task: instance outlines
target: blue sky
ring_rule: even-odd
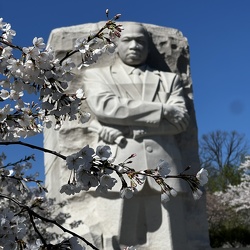
[[[250,37],[250,0],[244,0],[157,0],[152,1],[138,0],[83,0],[65,1],[45,0],[38,2],[27,0],[14,0],[8,3],[0,1],[0,16],[7,22],[11,23],[13,29],[18,33],[14,40],[15,44],[22,46],[30,46],[34,37],[43,37],[46,42],[52,29],[61,27],[101,21],[106,20],[105,11],[108,7],[110,11],[110,17],[118,13],[122,14],[121,21],[134,21],[154,24],[179,29],[188,38],[191,55],[191,69],[194,91],[194,97],[196,113],[199,130],[199,135],[219,129],[228,131],[235,130],[246,135],[246,137],[250,142],[250,85],[249,81]],[[37,170],[43,173],[43,157],[41,153],[20,147],[9,146],[0,150],[8,153],[9,160],[13,161],[30,153],[36,153],[37,160],[35,165]],[[42,146],[42,135],[27,141]]]

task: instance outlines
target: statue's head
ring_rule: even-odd
[[[124,30],[122,31],[120,39],[119,38],[117,46],[118,52],[118,54],[121,60],[126,64],[132,66],[137,66],[141,65],[145,63],[148,56],[149,50],[149,37],[146,29],[141,24],[137,23],[128,23],[124,25]]]

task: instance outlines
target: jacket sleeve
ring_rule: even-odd
[[[186,107],[186,103],[183,90],[182,83],[178,75],[171,73],[161,73],[163,81],[167,86],[165,86],[165,89],[168,94],[169,98],[167,100],[163,105],[163,116],[164,118],[162,123],[161,121],[160,127],[164,127],[166,126],[166,122],[169,123],[169,127],[168,125],[169,130],[175,133],[179,133],[184,131],[188,128],[190,118]],[[173,127],[175,127],[176,131],[174,131]]]
[[[162,116],[162,103],[151,102],[138,100],[134,100],[130,98],[124,98],[119,95],[119,91],[116,85],[112,83],[112,79],[107,70],[99,69],[90,69],[85,71],[84,76],[84,89],[86,93],[87,101],[89,106],[92,111],[100,121],[109,124],[133,126],[141,126],[158,127]]]
[[[164,91],[158,91],[158,97],[163,104],[163,116],[157,128],[153,127],[133,127],[133,136],[135,139],[147,136],[154,135],[173,135],[178,134],[186,130],[189,124],[189,120],[190,118],[187,111],[183,91],[182,84],[180,80],[178,75],[171,73],[162,73],[161,76],[163,83],[164,87]]]
[[[86,70],[84,79],[84,83],[87,100],[89,107],[96,116],[98,120],[106,124],[119,125],[123,127],[129,126],[132,134],[136,137],[157,134],[177,134],[183,131],[187,127],[183,126],[179,126],[178,114],[187,113],[183,96],[182,87],[179,80],[179,77],[174,74],[162,75],[165,86],[165,91],[160,93],[159,99],[165,95],[167,96],[165,102],[153,102],[137,100],[121,97],[119,90],[114,83],[109,73],[108,67],[104,69],[94,69]],[[166,107],[171,107],[172,111],[163,116],[163,105]]]

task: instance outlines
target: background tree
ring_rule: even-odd
[[[241,134],[236,131],[229,132],[225,131],[218,130],[202,135],[200,142],[200,158],[202,166],[208,170],[210,178],[207,187],[208,190],[212,192],[217,191],[224,191],[229,184],[236,185],[240,183],[241,170],[238,168],[240,164],[246,155],[249,147],[246,139],[244,134]]]
[[[249,215],[250,210],[248,205],[249,201],[248,195],[249,191],[249,158],[246,157],[248,149],[248,143],[244,135],[234,131],[229,132],[218,130],[202,135],[200,142],[200,158],[202,166],[208,170],[209,174],[209,179],[207,187],[207,211],[209,227],[210,242],[212,247],[242,247],[249,246],[250,242],[250,230]]]
[[[207,209],[209,228],[211,247],[243,247],[250,246],[250,192],[249,188],[250,182],[250,177],[249,173],[250,165],[250,156],[247,156],[238,168],[242,170],[241,183],[237,185],[233,185],[229,184],[225,191],[208,192],[206,197],[207,199]]]

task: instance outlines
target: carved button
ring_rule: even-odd
[[[153,153],[153,148],[151,146],[147,146],[146,148],[147,152],[151,153],[152,151]]]

